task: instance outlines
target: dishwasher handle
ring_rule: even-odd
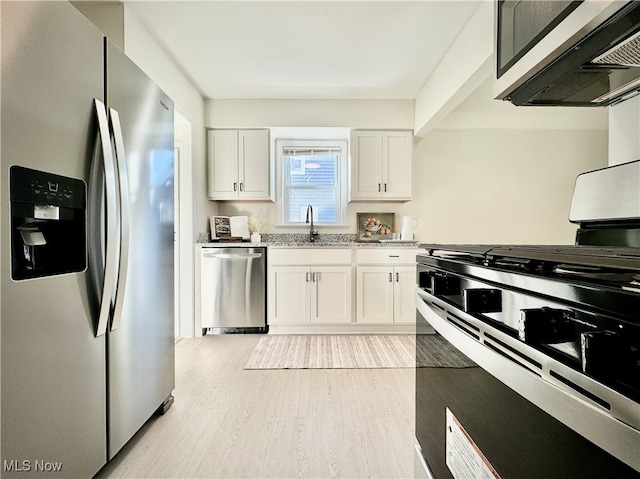
[[[213,253],[203,252],[203,258],[224,259],[253,259],[262,257],[262,253]]]

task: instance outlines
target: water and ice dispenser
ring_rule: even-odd
[[[11,236],[12,265],[11,275],[14,280],[21,280],[74,272],[83,271],[87,265],[86,230],[86,184],[80,180],[13,165],[10,169]]]

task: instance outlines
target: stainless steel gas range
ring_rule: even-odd
[[[537,478],[640,477],[640,161],[581,174],[577,180],[569,219],[579,225],[575,245],[560,246],[423,244],[425,252],[417,257],[418,264],[416,305],[419,313],[449,345],[473,361],[465,367],[420,367],[421,359],[417,357],[416,380],[416,435],[428,470],[436,479],[471,477],[514,479]],[[418,344],[427,337],[417,335]]]

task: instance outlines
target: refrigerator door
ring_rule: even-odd
[[[108,352],[108,389],[109,459],[115,455],[172,393],[174,386],[174,309],[173,292],[174,282],[173,159],[173,103],[138,67],[107,40],[107,106],[118,114],[111,116],[117,150],[119,133],[125,150],[116,153],[120,167],[126,162],[126,173],[121,171],[120,186],[126,190],[119,200],[124,214],[121,220],[121,248],[120,279],[114,309],[116,313],[107,336]]]
[[[92,99],[103,99],[103,35],[68,2],[2,2],[1,6],[1,170],[0,174],[1,260],[1,457],[2,477],[91,477],[106,463],[106,390],[105,337],[94,338],[97,300],[91,296],[87,271],[16,281],[11,280],[11,250],[9,188],[9,167],[14,164],[88,182],[90,163],[97,127]]]

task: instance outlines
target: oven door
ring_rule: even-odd
[[[416,436],[428,468],[435,479],[471,477],[514,479],[573,477],[599,479],[603,477],[640,478],[640,460],[637,453],[640,446],[640,432],[595,409],[589,404],[548,383],[536,374],[479,341],[485,331],[474,331],[473,318],[418,287],[416,297],[419,322],[427,321],[450,346],[463,353],[474,362],[474,366],[436,367],[426,366],[419,356],[420,344],[427,337],[417,334],[416,401]],[[599,442],[600,447],[585,438],[585,434]]]

